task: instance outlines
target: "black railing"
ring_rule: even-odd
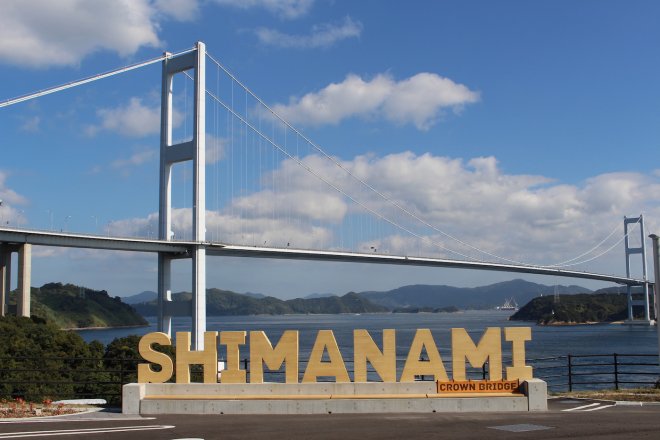
[[[20,398],[31,401],[95,398],[104,399],[110,404],[121,404],[121,397],[122,385],[136,380],[136,366],[139,361],[132,359],[118,359],[96,358],[14,357],[16,358],[0,358],[0,398],[5,399]]]
[[[136,370],[140,361],[133,359],[79,358],[0,358],[0,399],[21,398],[32,401],[89,398],[102,398],[112,405],[121,404],[122,385],[136,381]],[[655,385],[660,374],[657,354],[619,354],[603,355],[571,355],[531,359],[526,362],[534,368],[534,376],[547,381],[550,391],[564,391],[624,388]],[[473,380],[488,379],[488,365],[478,368],[466,367],[467,378]],[[264,371],[264,381],[284,382],[285,365],[278,371]],[[193,366],[190,379],[194,382],[201,382],[203,377],[201,366]],[[250,381],[249,358],[241,359],[241,366],[247,373],[247,380]],[[371,366],[366,373],[369,381],[381,380]],[[401,374],[406,359],[397,358],[397,373]],[[416,380],[429,381],[435,378],[431,375],[416,376]],[[300,381],[307,362],[299,361]],[[353,361],[347,360],[345,364],[349,373],[353,372]],[[453,373],[448,367],[447,374],[451,379]],[[504,365],[510,364],[510,360],[504,359]]]
[[[624,354],[614,353],[608,354],[568,355],[555,357],[531,359],[526,362],[534,367],[534,376],[546,381],[550,390],[557,391],[575,391],[579,390],[616,389],[657,385],[660,372],[657,354]]]

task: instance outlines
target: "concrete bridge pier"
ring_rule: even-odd
[[[6,316],[8,312],[8,299],[11,288],[12,254],[17,252],[18,256],[18,294],[16,312],[17,316],[30,317],[31,285],[31,244],[26,243],[18,245],[6,243],[0,243],[0,316]]]

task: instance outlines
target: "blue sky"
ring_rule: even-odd
[[[581,261],[613,248],[611,252],[576,268],[618,274],[624,273],[622,218],[644,212],[647,232],[657,232],[659,215],[660,61],[658,54],[660,5],[652,1],[409,1],[403,2],[306,0],[4,1],[0,5],[0,101],[188,47],[199,41],[257,95],[354,174],[437,229],[415,228],[418,237],[407,237],[367,217],[343,198],[307,180],[309,176],[279,156],[239,177],[233,191],[227,173],[244,165],[222,123],[214,125],[216,104],[208,100],[207,143],[216,146],[207,159],[208,230],[212,237],[254,244],[291,242],[300,247],[331,247],[456,257],[453,251],[474,255],[475,251],[439,234],[441,230],[487,252],[522,261],[549,264],[574,258],[592,248],[619,226],[618,232]],[[0,222],[26,227],[143,236],[155,234],[158,188],[158,115],[160,68],[159,64],[1,110]],[[210,258],[208,286],[291,297],[313,293],[387,289],[414,283],[477,285],[511,278],[515,275],[431,269]],[[156,288],[154,256],[37,248],[34,261],[33,285],[54,281],[74,282],[122,296]],[[297,156],[325,176],[332,176],[364,204],[398,221],[402,215],[359,185],[346,180],[305,146]],[[185,230],[190,200],[185,191],[190,175],[185,166],[174,174],[174,198],[181,231]],[[177,104],[180,114],[175,137],[189,133],[185,80]],[[176,267],[175,290],[189,288],[186,263]],[[226,82],[210,62],[206,76],[209,90]],[[289,214],[284,227],[264,213],[281,209]],[[550,278],[533,278],[545,284],[574,282]],[[273,197],[273,187],[279,188],[282,200]],[[237,86],[236,100],[246,97]],[[297,137],[289,132],[288,148]]]

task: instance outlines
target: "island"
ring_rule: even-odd
[[[31,315],[45,320],[62,329],[98,328],[142,326],[148,325],[147,321],[129,305],[124,303],[119,296],[111,297],[105,289],[100,291],[72,284],[57,283],[48,283],[36,288],[31,287]],[[16,291],[9,294],[10,307],[16,308]]]
[[[601,293],[597,294],[585,294],[559,295],[558,300],[552,295],[534,298],[510,317],[509,320],[524,321],[534,321],[542,325],[556,325],[579,324],[611,322],[621,321],[627,319],[627,295],[618,293]]]

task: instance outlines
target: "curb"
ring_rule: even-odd
[[[633,401],[615,401],[615,404],[618,406],[660,406],[660,402],[653,402]]]
[[[40,416],[22,417],[18,418],[0,418],[0,424],[4,423],[13,422],[21,422],[38,421],[51,419],[55,419],[73,416],[98,412],[102,411],[105,408],[90,408],[83,411],[67,414],[54,415]]]

